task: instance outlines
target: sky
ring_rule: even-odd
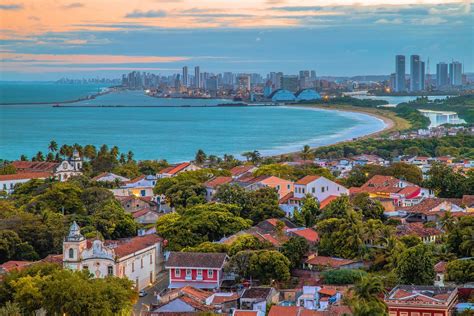
[[[77,78],[105,77],[118,78],[122,73],[137,70],[161,74],[177,73],[185,65],[191,68],[198,64],[203,72],[253,72],[265,74],[273,70],[293,74],[304,69],[316,70],[318,76],[386,75],[394,72],[396,54],[418,54],[425,62],[429,57],[431,73],[435,73],[437,62],[456,60],[463,63],[465,72],[474,72],[474,17],[472,1],[434,0],[190,0],[0,0],[0,80],[55,80],[62,77]]]

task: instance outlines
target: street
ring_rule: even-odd
[[[168,284],[168,275],[167,271],[162,271],[157,277],[157,279],[154,285],[144,289],[147,295],[143,297],[139,297],[139,298],[133,309],[133,316],[139,316],[143,311],[148,311],[151,304],[156,304],[157,302],[156,298],[153,293],[160,293],[167,288]]]

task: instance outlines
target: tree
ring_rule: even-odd
[[[21,312],[20,305],[16,303],[12,303],[11,301],[7,301],[3,307],[0,307],[0,316],[21,316]]]
[[[440,163],[434,163],[428,172],[428,179],[424,182],[424,186],[434,190],[436,194],[440,197],[445,198],[459,198],[468,192],[468,188],[466,187],[467,179],[462,175],[453,171],[450,167]]]
[[[169,165],[166,160],[143,160],[138,162],[138,165],[140,173],[147,175],[152,175],[156,174],[163,169],[169,166]]]
[[[195,159],[196,164],[202,165],[205,161],[206,161],[207,157],[205,153],[202,149],[200,149],[196,152]]]
[[[137,225],[132,216],[124,211],[120,204],[116,201],[111,201],[104,205],[91,216],[92,224],[98,232],[100,232],[105,239],[116,239],[134,236],[136,235]]]
[[[472,236],[474,236],[474,217],[470,216],[466,216],[459,219],[459,220],[449,232],[448,234],[447,243],[449,250],[461,257],[469,257],[474,256],[474,241]]]
[[[27,161],[28,159],[26,155],[22,154],[20,157],[20,161]]]
[[[64,158],[69,157],[71,157],[73,152],[73,148],[70,146],[66,144],[65,144],[61,146],[59,150],[60,155]]]
[[[97,155],[97,151],[95,146],[89,144],[84,146],[83,153],[84,157],[90,160],[94,159]]]
[[[303,220],[304,220],[303,225],[307,227],[312,227],[316,224],[316,220],[319,215],[321,215],[320,207],[319,203],[316,198],[312,197],[311,195],[307,195],[303,200],[300,212]]]
[[[45,160],[44,157],[43,153],[40,151],[38,151],[35,157],[35,161],[43,161]]]
[[[378,201],[370,198],[368,193],[359,193],[352,197],[351,201],[353,206],[355,210],[361,212],[361,213],[365,219],[384,219],[384,208],[382,204]]]
[[[295,176],[294,175],[294,169],[293,167],[289,165],[279,164],[269,164],[261,166],[256,170],[253,173],[256,177],[264,175],[270,176],[274,176],[289,180],[296,180]]]
[[[353,209],[348,196],[344,195],[337,198],[326,206],[325,211],[321,214],[321,218],[323,219],[332,218],[345,218],[349,212],[353,211]]]
[[[16,168],[11,164],[4,164],[4,165],[0,167],[0,175],[16,174],[17,172]]]
[[[474,281],[474,259],[463,259],[461,260],[455,260],[448,262],[447,267],[447,280],[455,282],[459,284],[466,283]]]
[[[229,256],[232,256],[243,250],[257,250],[269,248],[273,247],[269,242],[265,242],[261,241],[253,235],[247,234],[242,234],[237,237],[232,243],[229,248],[228,251]]]
[[[250,161],[254,164],[258,164],[261,160],[261,156],[260,152],[255,150],[256,151],[246,152],[245,152],[241,155],[243,156],[248,160],[246,161]]]
[[[16,232],[11,230],[0,230],[0,264],[10,260],[39,260],[38,254],[34,250],[32,246],[27,243],[22,241]]]
[[[128,151],[127,156],[127,162],[129,163],[135,160],[133,160],[134,156],[134,153],[132,151]]]
[[[309,145],[304,145],[304,146],[300,154],[301,159],[306,160],[311,160],[314,156]]]
[[[170,187],[166,189],[165,194],[167,200],[172,207],[181,208],[186,208],[186,207],[204,203],[207,201],[205,199],[206,191],[205,187],[199,182],[195,180],[191,180],[178,181],[174,182]]]
[[[281,252],[289,259],[291,264],[291,268],[297,268],[301,266],[302,260],[309,250],[309,245],[307,241],[302,237],[292,237],[286,242],[282,246]]]
[[[342,285],[353,284],[360,280],[360,279],[368,274],[364,270],[351,269],[339,269],[337,270],[333,270],[323,271],[321,274],[325,284],[338,285]]]
[[[434,258],[430,247],[424,244],[421,244],[407,249],[401,254],[396,271],[400,283],[405,284],[428,285],[432,284],[435,276],[434,265]]]
[[[187,252],[193,252],[212,253],[221,253],[228,252],[229,247],[226,244],[220,243],[211,242],[207,241],[193,247],[189,246],[185,248],[184,248],[180,251]]]
[[[383,282],[381,278],[368,275],[362,278],[357,282],[352,290],[354,295],[351,300],[351,305],[354,311],[354,315],[387,315],[387,307],[384,302],[381,298],[386,291],[385,290]]]
[[[49,144],[48,149],[51,152],[56,152],[58,149],[58,145],[56,141],[55,140],[51,140]]]
[[[399,238],[399,240],[408,248],[410,248],[420,244],[421,243],[421,239],[419,236],[413,235],[405,235]]]

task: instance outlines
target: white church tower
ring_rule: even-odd
[[[87,241],[85,237],[80,233],[80,227],[75,221],[71,224],[68,235],[65,238],[63,244],[63,267],[68,268],[74,270],[80,270],[81,259],[81,255],[83,251],[87,248]]]

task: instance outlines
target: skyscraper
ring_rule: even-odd
[[[403,55],[397,55],[396,58],[396,62],[395,69],[396,67],[395,78],[395,86],[394,88],[395,92],[401,92],[405,91],[405,56]]]
[[[182,69],[182,83],[184,87],[188,87],[188,67],[186,66],[185,65]]]
[[[449,64],[449,74],[450,84],[454,86],[458,86],[462,85],[462,65],[460,62],[454,61],[453,62]]]
[[[420,56],[418,55],[411,55],[410,60],[410,91],[418,91],[422,90],[422,63],[420,60]],[[423,77],[424,75],[424,62],[423,64]]]
[[[425,90],[425,62],[421,61],[420,62],[420,90]]]
[[[438,88],[442,87],[447,86],[449,82],[448,71],[448,66],[446,63],[442,62],[441,62],[437,64],[436,71],[436,84]]]
[[[199,66],[195,66],[195,88],[201,88],[200,72],[200,68]]]
[[[283,89],[287,90],[291,92],[297,92],[298,90],[299,85],[298,84],[298,76],[292,75],[283,75],[281,78],[281,82],[280,86],[282,90]]]

